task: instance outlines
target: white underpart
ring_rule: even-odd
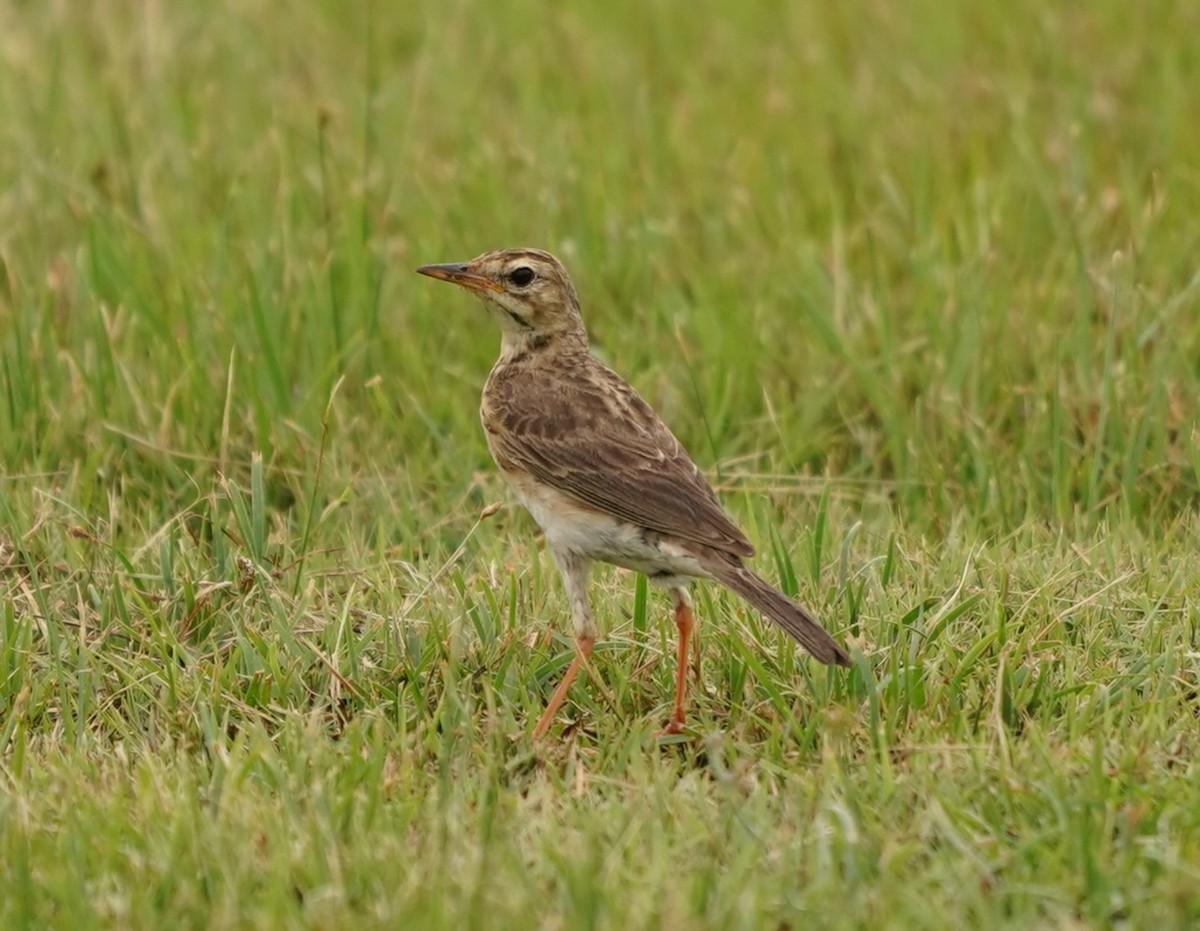
[[[646,574],[654,585],[672,588],[686,585],[690,578],[706,578],[708,574],[694,557],[677,544],[651,533],[643,535],[641,528],[581,506],[557,490],[533,481],[527,477],[508,475],[510,482],[518,498],[541,528],[552,550],[610,563]]]

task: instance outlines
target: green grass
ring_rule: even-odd
[[[9,4],[0,11],[0,927],[306,927],[713,928],[1193,927],[1200,922],[1200,117],[1200,6],[1175,2],[826,4],[124,3]],[[410,271],[504,245],[543,245],[568,261],[598,350],[653,402],[708,471],[760,550],[757,566],[808,602],[860,657],[851,672],[821,668],[730,595],[700,585],[702,681],[687,739],[658,744],[672,693],[674,631],[664,597],[616,570],[596,574],[598,685],[580,681],[547,742],[532,744],[529,728],[571,656],[567,604],[530,519],[508,502],[476,422],[477,397],[499,340],[473,301]]]

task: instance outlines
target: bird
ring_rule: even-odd
[[[574,656],[533,731],[535,741],[546,734],[578,673],[588,665],[597,633],[587,586],[591,566],[596,560],[643,573],[651,584],[670,591],[678,634],[678,661],[674,706],[664,734],[684,733],[687,704],[686,660],[695,622],[689,588],[693,579],[714,579],[743,598],[788,633],[821,663],[850,668],[850,655],[809,612],[748,567],[744,561],[755,554],[754,546],[724,511],[711,485],[671,430],[636,390],[592,353],[575,288],[563,264],[553,254],[533,247],[488,251],[467,262],[423,265],[415,272],[460,286],[478,297],[501,331],[500,354],[483,387],[480,415],[489,450],[508,485],[539,526],[559,570],[570,605],[575,641]]]

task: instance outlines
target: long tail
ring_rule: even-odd
[[[748,568],[726,564],[707,566],[713,577],[734,591],[778,624],[816,658],[823,663],[848,667],[852,665],[849,655],[807,611]]]

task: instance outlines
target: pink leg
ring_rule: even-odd
[[[545,735],[559,708],[565,699],[571,685],[579,672],[587,662],[592,652],[595,637],[585,636],[577,639],[577,653],[549,701],[533,732],[534,739],[539,739]]]
[[[677,628],[679,632],[678,656],[675,703],[671,719],[663,734],[679,734],[683,732],[685,720],[687,691],[686,680],[687,675],[689,646],[694,626],[694,617],[686,596],[677,600],[675,612]]]

